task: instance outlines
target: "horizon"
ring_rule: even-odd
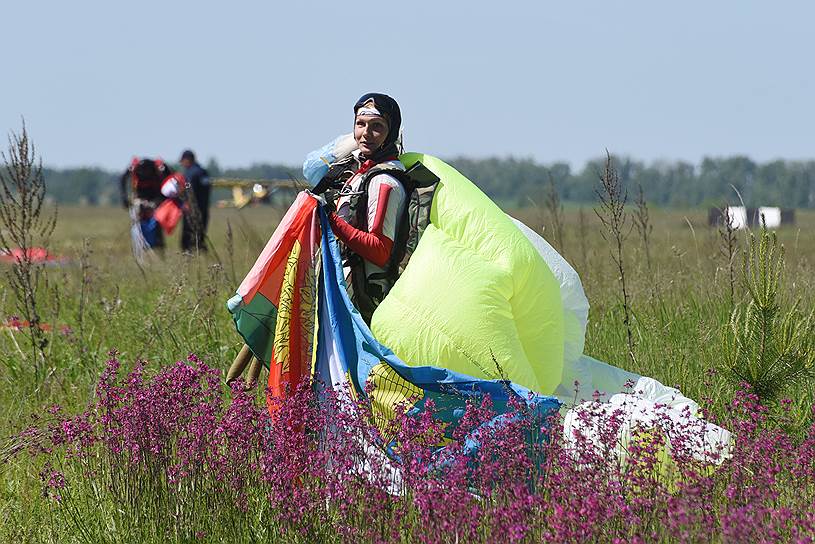
[[[748,160],[759,166],[765,165],[776,162],[795,163],[810,163],[815,162],[815,154],[811,157],[796,158],[782,157],[772,158],[765,160],[757,160],[750,156],[738,154],[717,156],[705,155],[695,162],[683,159],[666,159],[662,158],[647,160],[635,156],[614,154],[612,151],[611,156],[615,161],[624,160],[639,163],[646,167],[653,167],[663,165],[687,164],[693,167],[694,171],[698,170],[704,160],[725,160],[743,158]],[[491,160],[504,161],[530,162],[539,167],[546,167],[558,164],[568,164],[572,173],[579,172],[583,170],[592,163],[600,162],[605,160],[605,155],[600,155],[589,158],[577,165],[563,161],[542,161],[530,156],[470,156],[461,155],[438,157],[446,162],[454,163],[458,161],[487,161]],[[231,170],[251,169],[255,167],[264,166],[291,168],[300,171],[303,162],[255,161],[238,165],[224,164],[216,157],[202,158],[196,152],[196,161],[206,168],[214,159],[220,171]],[[120,168],[112,168],[97,164],[81,164],[65,166],[55,166],[43,161],[43,168],[56,171],[64,171],[84,169],[96,169],[117,174],[126,169],[127,165]],[[171,165],[178,165],[178,160],[160,156],[139,156],[139,158],[147,158],[160,159]],[[28,132],[33,141],[34,137]]]

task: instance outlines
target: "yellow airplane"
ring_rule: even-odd
[[[247,179],[225,178],[214,178],[211,185],[216,188],[232,188],[232,200],[219,200],[216,205],[220,208],[229,207],[235,207],[239,209],[253,203],[269,202],[271,196],[279,191],[289,191],[296,192],[307,188],[306,184],[292,179],[285,180],[281,179]]]

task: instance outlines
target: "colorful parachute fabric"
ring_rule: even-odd
[[[325,217],[321,212],[323,231],[323,281],[320,296],[319,335],[317,357],[317,374],[322,382],[347,387],[356,395],[364,396],[366,383],[370,386],[369,393],[375,416],[383,429],[399,407],[409,407],[409,413],[417,414],[432,400],[436,418],[448,423],[454,423],[463,415],[467,400],[477,400],[488,395],[492,401],[494,410],[499,414],[506,412],[513,397],[527,404],[532,415],[542,421],[559,407],[559,402],[551,397],[537,395],[528,389],[511,382],[479,379],[449,370],[444,361],[436,361],[437,366],[409,366],[375,338],[350,300],[345,288],[338,246]]]
[[[289,387],[313,378],[355,398],[369,398],[379,428],[384,430],[397,411],[406,407],[411,415],[422,413],[432,401],[436,417],[455,426],[468,401],[490,395],[499,420],[513,397],[526,402],[529,414],[543,418],[563,404],[567,444],[577,432],[591,440],[598,433],[605,432],[607,416],[625,419],[619,440],[624,444],[636,427],[653,425],[657,406],[667,406],[671,417],[658,420],[669,441],[677,429],[695,427],[704,432],[692,453],[701,459],[701,452],[726,453],[731,439],[728,432],[697,418],[698,407],[678,392],[655,381],[599,361],[582,353],[589,306],[577,273],[545,240],[524,225],[506,215],[473,184],[444,162],[426,155],[406,154],[399,158],[408,167],[419,161],[441,179],[432,203],[431,220],[405,271],[374,314],[370,330],[348,298],[337,242],[315,200],[305,193],[300,194],[229,304],[237,328],[251,350],[269,369],[270,395],[285,398]]]
[[[254,354],[269,370],[269,387],[272,396],[287,397],[286,386],[296,386],[312,373],[316,322],[317,268],[320,256],[320,231],[317,212],[317,202],[305,193],[301,193],[282,220],[272,237],[239,287],[237,293],[227,303],[239,333]]]
[[[301,193],[233,298],[228,303],[238,331],[256,356],[269,365],[270,395],[287,397],[286,384],[293,386],[312,376],[322,383],[358,398],[369,398],[379,427],[383,430],[398,410],[407,409],[410,414],[419,414],[432,400],[435,418],[450,423],[450,432],[463,414],[468,400],[477,400],[489,395],[497,414],[507,413],[512,398],[526,403],[532,416],[543,420],[560,407],[555,398],[537,395],[525,387],[505,381],[476,378],[447,369],[445,360],[431,361],[437,366],[408,366],[386,347],[379,343],[352,304],[346,290],[338,244],[327,222],[327,216],[306,193]]]

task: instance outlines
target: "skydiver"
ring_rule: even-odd
[[[131,210],[132,219],[138,222],[143,239],[150,248],[163,248],[165,244],[161,227],[155,217],[155,210],[165,198],[162,192],[162,186],[167,179],[173,175],[173,170],[160,159],[154,159],[133,157],[130,165],[120,177],[120,189],[123,208]]]
[[[397,159],[401,152],[401,113],[397,102],[389,96],[378,93],[367,93],[354,104],[354,121],[353,138],[356,149],[336,159],[313,192],[324,195],[318,199],[326,206],[331,227],[340,242],[347,284],[352,301],[366,322],[370,323],[373,312],[398,278],[399,250],[395,245],[400,218],[406,204],[406,189],[393,174],[405,171],[405,166]]]

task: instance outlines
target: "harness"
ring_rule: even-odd
[[[368,231],[368,191],[370,183],[374,176],[384,173],[396,179],[405,190],[406,200],[397,219],[394,243],[390,256],[382,271],[366,275],[364,259],[344,246],[340,247],[344,266],[349,267],[351,279],[349,292],[354,303],[365,321],[370,324],[372,314],[397,280],[403,267],[430,221],[430,211],[434,194],[439,178],[418,161],[406,171],[388,162],[377,163],[362,174],[358,187],[352,191],[347,182],[359,171],[362,165],[356,157],[351,155],[331,164],[327,173],[315,187],[314,193],[328,192],[334,201],[341,197],[348,197],[350,216],[355,227],[363,231]]]
[[[416,246],[427,222],[421,225],[419,210],[426,209],[429,223],[429,207],[439,178],[422,165],[418,163],[406,171],[392,164],[382,162],[372,167],[362,175],[358,188],[351,193],[345,193],[349,198],[349,207],[351,215],[355,219],[356,227],[362,230],[368,231],[368,188],[373,177],[384,173],[394,178],[402,185],[406,197],[397,219],[395,236],[390,256],[382,271],[366,274],[364,260],[358,255],[345,249],[343,252],[344,264],[350,267],[353,298],[363,318],[369,323],[374,310],[388,293],[398,278],[404,261]]]

